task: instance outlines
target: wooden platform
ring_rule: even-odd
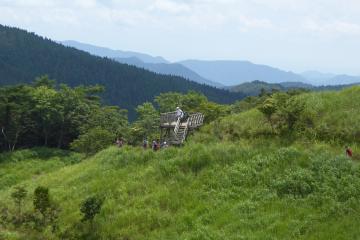
[[[195,113],[189,114],[189,118],[180,121],[176,115],[176,112],[171,112],[167,113],[162,113],[160,118],[161,138],[162,140],[166,140],[169,144],[174,145],[181,145],[185,140],[187,136],[190,131],[199,127],[203,125],[204,115],[201,113]],[[165,133],[165,135],[162,134]]]

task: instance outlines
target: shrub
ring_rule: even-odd
[[[90,197],[84,200],[81,205],[80,210],[83,215],[82,221],[88,221],[92,222],[95,216],[99,213],[100,213],[101,208],[104,201],[104,199],[97,196],[92,196],[94,197]]]
[[[45,187],[40,186],[36,188],[34,192],[34,197],[33,201],[34,207],[35,210],[40,212],[43,216],[45,219],[46,213],[46,212],[50,207],[51,203],[50,205],[49,189]]]
[[[19,221],[21,222],[22,215],[21,210],[23,202],[27,195],[27,190],[24,188],[20,186],[16,186],[18,187],[15,187],[15,191],[13,192],[12,192],[11,196],[17,208],[17,221]]]
[[[315,181],[313,177],[309,171],[303,169],[299,169],[295,171],[294,170],[290,171],[287,172],[284,177],[280,179],[275,182],[275,186],[278,196],[291,195],[295,197],[301,197],[303,198],[312,193],[315,189]]]

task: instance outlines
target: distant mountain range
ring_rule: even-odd
[[[328,73],[323,73],[316,71],[307,71],[300,74],[306,79],[306,80],[312,84],[317,86],[330,85],[346,85],[354,83],[360,83],[360,76],[352,76],[343,74],[339,75]]]
[[[136,66],[136,67],[143,68],[150,71],[157,73],[170,75],[183,77],[187,79],[201,84],[205,84],[216,87],[220,88],[224,87],[221,84],[207,80],[195,72],[187,68],[181,64],[175,63],[146,63],[142,61],[135,57],[131,57],[133,58],[115,58],[118,62]]]
[[[116,58],[136,58],[140,60],[141,61],[148,63],[169,63],[168,61],[161,57],[160,56],[154,57],[150,55],[142,53],[129,51],[114,50],[107,48],[79,42],[71,40],[67,40],[65,41],[61,41],[62,45],[73,47],[90,53],[101,57],[106,57],[115,59]]]
[[[94,55],[111,58],[120,62],[146,69],[157,73],[183,77],[195,82],[221,88],[228,86],[232,86],[257,80],[269,83],[301,83],[315,85],[315,86],[348,84],[360,82],[360,76],[339,75],[322,73],[315,71],[310,71],[299,74],[264,65],[255,64],[248,61],[238,61],[218,60],[214,61],[192,60],[186,60],[175,63],[172,63],[161,57],[154,57],[146,54],[135,52],[129,52],[100,47],[75,41],[63,41],[62,44],[76,48],[90,53]]]
[[[117,105],[128,110],[130,119],[134,119],[135,115],[135,107],[145,102],[154,100],[152,99],[161,93],[170,92],[176,92],[185,93],[191,90],[200,92],[207,96],[209,100],[220,103],[231,103],[244,97],[243,93],[235,93],[186,80],[182,77],[159,74],[125,64],[122,64],[112,59],[95,56],[88,53],[71,47],[67,47],[50,40],[17,28],[13,28],[0,25],[0,85],[12,85],[22,83],[30,83],[38,76],[48,74],[50,78],[54,78],[60,83],[64,83],[71,86],[99,84],[105,86],[106,90],[103,96],[105,103],[113,105]]]
[[[74,41],[64,41],[60,43],[64,44],[62,45],[73,47],[77,49],[85,51],[97,56],[106,57],[114,59],[119,62],[145,69],[157,73],[183,77],[187,79],[201,84],[205,84],[221,88],[224,85],[214,82],[210,81],[202,77],[198,74],[182,65],[177,63],[171,63],[161,57],[153,57],[149,55],[135,52],[126,52],[118,50],[112,50],[107,48],[99,47]]]
[[[260,65],[245,61],[228,61],[224,60],[214,61],[187,60],[180,63],[196,72],[202,76],[212,81],[219,82],[227,86],[231,86],[250,81],[259,80],[270,83],[289,82],[304,82],[307,80],[299,75],[292,72],[288,72],[284,71],[264,65]]]

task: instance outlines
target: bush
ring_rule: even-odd
[[[38,211],[45,217],[47,209],[49,208],[51,204],[50,205],[49,189],[45,187],[40,186],[36,188],[34,192],[34,200],[33,198],[34,209]]]
[[[11,196],[17,208],[17,222],[21,222],[22,220],[22,214],[21,210],[23,203],[23,202],[27,195],[27,191],[25,188],[18,186],[19,187],[15,187],[15,191],[13,192],[12,192]]]
[[[275,186],[278,196],[291,195],[295,197],[299,197],[303,198],[312,193],[315,189],[315,181],[310,171],[302,169],[299,169],[297,170],[288,171],[283,178],[280,179],[275,182]]]
[[[83,215],[82,221],[88,221],[92,222],[95,216],[99,213],[100,213],[101,208],[104,201],[104,199],[96,196],[95,196],[85,199],[82,203],[80,209]]]

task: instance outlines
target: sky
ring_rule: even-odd
[[[264,64],[295,72],[314,70],[325,72],[360,75],[360,0],[164,0],[0,0],[0,24],[22,28],[54,40],[73,40],[116,49],[141,52],[163,57],[171,61],[190,59],[219,60],[247,60],[260,64]]]

